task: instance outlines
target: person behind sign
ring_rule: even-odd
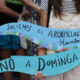
[[[18,19],[21,12],[23,8],[23,6],[20,1],[16,0],[15,1],[13,0],[0,0],[0,25],[1,25],[12,22],[17,22],[17,18]],[[12,35],[0,35],[0,59],[2,56],[2,60],[3,59],[9,58],[12,54],[13,50],[15,51],[17,55],[25,55],[25,49],[23,48],[22,47],[20,43],[20,38],[18,36]],[[3,74],[4,80],[12,80],[12,72],[6,72],[4,73]],[[22,80],[29,80],[29,77],[25,74],[21,74],[21,76]],[[24,12],[26,13],[24,14],[28,16],[28,12]],[[15,3],[13,2],[17,2],[20,4]]]
[[[26,21],[36,24],[46,27],[47,27],[47,18],[48,4],[48,0],[20,0],[24,2],[25,6],[29,6],[30,8],[29,12],[30,12],[31,17],[26,20]],[[30,50],[29,54],[30,52],[29,56],[31,54],[32,55],[36,55],[37,53],[37,45],[33,44],[35,43],[30,43]],[[45,49],[41,48],[38,48],[38,55],[44,55],[46,53],[46,49],[44,48]],[[45,3],[45,4],[44,5],[44,3]]]
[[[31,15],[31,17],[25,21],[31,22],[35,24],[36,24],[46,27],[47,25],[47,21],[48,13],[47,15],[48,9],[48,0],[20,0],[24,2],[25,6],[27,6],[31,7],[30,13]],[[38,47],[38,56],[43,55],[47,54],[46,53],[46,49],[44,48]],[[33,45],[31,51],[32,49],[32,53],[34,56],[36,51],[35,50],[37,46],[33,44],[30,45]],[[34,48],[34,46],[35,46],[35,47]],[[44,77],[45,77],[45,76],[44,75]]]
[[[73,29],[80,28],[80,0],[51,0],[51,3],[49,3],[53,6],[52,7],[50,14],[49,26],[50,28],[65,29]],[[74,69],[70,71],[63,74],[58,75],[56,76],[48,77],[44,78],[44,74],[43,76],[41,72],[37,74],[35,80],[41,79],[46,80],[80,80],[80,66],[79,66]],[[47,54],[51,54],[55,52],[56,51],[48,50],[47,49]],[[63,49],[58,52],[63,51],[68,49]]]

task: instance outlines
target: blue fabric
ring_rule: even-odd
[[[20,43],[20,38],[18,36],[12,35],[1,35],[0,38],[0,48],[3,49],[17,49],[21,48]]]

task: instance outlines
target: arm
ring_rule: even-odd
[[[41,16],[40,21],[40,25],[46,27],[47,27],[47,20],[48,16],[47,11],[48,13],[47,9],[48,11],[48,0],[42,0],[40,8],[41,6],[42,9],[40,13]],[[46,54],[46,50],[48,49],[45,48],[38,48],[38,56],[45,55]]]
[[[40,25],[46,27],[47,27],[47,22],[48,14],[44,11],[42,10],[40,15],[41,15],[40,21]]]
[[[46,12],[42,10],[40,15],[41,15],[40,21],[40,25],[46,27],[47,25],[47,16],[48,16]],[[38,48],[38,56],[45,55],[46,53],[46,49],[44,48]]]
[[[47,14],[44,10],[40,8],[40,6],[36,4],[31,0],[20,0],[24,2],[24,4],[29,6],[33,8],[41,15],[40,24],[42,26],[47,26]]]
[[[40,13],[42,10],[39,5],[35,4],[32,0],[22,0],[20,1],[24,2],[24,4],[29,6],[33,8],[38,12]]]
[[[18,18],[19,17],[19,13],[16,12],[6,6],[5,1],[6,0],[0,0],[0,12],[5,14],[9,16],[11,16],[15,18]]]

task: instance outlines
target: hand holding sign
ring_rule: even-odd
[[[46,76],[45,76],[40,72],[38,72],[36,76],[35,74],[35,80],[42,79],[42,78],[46,78]]]

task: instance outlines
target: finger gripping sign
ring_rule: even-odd
[[[80,65],[80,56],[79,52],[80,54],[80,49],[78,48],[76,49],[72,49],[64,52],[52,54],[51,55],[39,56],[33,56],[35,57],[29,56],[13,56],[10,58],[0,61],[0,73],[9,71],[20,72],[33,75],[37,74],[38,71],[41,71],[43,75],[48,76],[53,76],[61,74],[65,72],[67,72],[71,70],[79,65]]]
[[[76,67],[80,64],[80,56],[79,51],[80,53],[80,48],[76,48],[76,47],[80,47],[80,29],[74,29],[76,30],[72,29],[71,30],[67,29],[54,29],[42,27],[41,26],[21,21],[23,22],[17,23],[11,23],[0,26],[0,35],[8,35],[13,34],[11,35],[25,36],[25,38],[35,43],[36,44],[40,45],[41,47],[50,49],[55,50],[59,50],[63,48],[74,48],[76,49],[72,49],[64,52],[52,54],[51,55],[41,56],[36,57],[35,55],[34,57],[28,56],[12,56],[11,58],[5,59],[1,61],[0,62],[0,73],[5,72],[12,71],[16,72],[20,72],[33,75],[37,74],[38,71],[41,71],[43,75],[48,76],[53,76],[58,75],[71,70]]]
[[[57,29],[47,28],[37,25],[27,22],[23,22],[23,21],[19,23],[11,23],[3,25],[0,27],[0,35],[4,35],[8,34],[6,35],[12,34],[14,35],[25,36],[25,38],[35,43],[36,44],[40,45],[40,47],[42,47],[54,50],[59,50],[63,48],[73,48],[80,47],[80,29],[74,29],[76,30],[72,29],[68,30],[70,29]]]

